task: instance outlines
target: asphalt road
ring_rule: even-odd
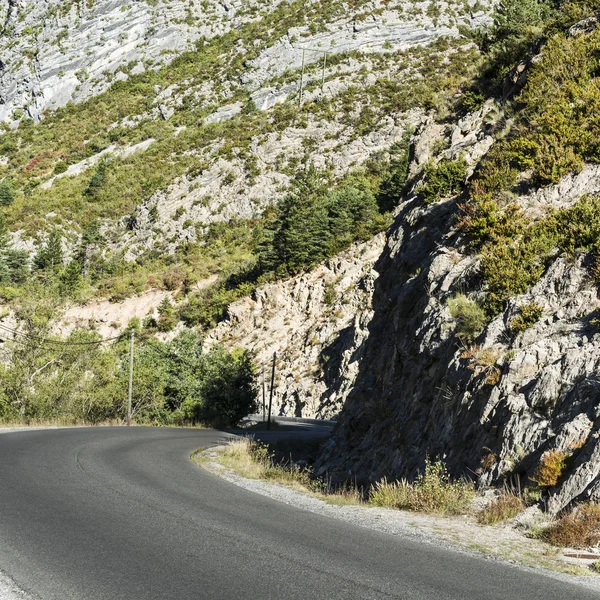
[[[188,459],[192,450],[217,443],[224,435],[216,431],[133,428],[100,428],[38,431],[0,435],[0,568],[36,599],[48,600],[185,600],[189,599],[230,600],[317,600],[398,598],[408,600],[598,600],[598,593],[513,567],[357,527],[288,506],[236,487],[200,469]]]

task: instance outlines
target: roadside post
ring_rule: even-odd
[[[127,427],[131,426],[132,410],[132,398],[133,380],[134,358],[134,343],[135,333],[132,329],[131,333],[130,346],[130,357],[129,380],[128,397],[127,420]]]
[[[265,366],[263,362],[262,367],[262,419],[263,423],[265,422],[266,418],[266,402],[265,379]]]
[[[269,401],[268,414],[267,429],[270,430],[271,428],[271,421],[272,405],[274,385],[275,374],[276,362],[276,352],[274,352],[273,357],[272,371],[271,380],[270,394]]]

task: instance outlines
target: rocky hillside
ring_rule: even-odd
[[[397,199],[393,187],[403,187],[411,134],[434,116],[448,115],[476,74],[481,57],[474,33],[489,24],[493,1],[341,2],[326,0],[310,2],[258,3],[98,0],[91,2],[6,0],[0,4],[1,36],[0,118],[4,121],[0,144],[0,267],[0,292],[4,325],[15,331],[26,326],[66,337],[84,331],[110,338],[131,327],[141,327],[144,334],[168,340],[191,328],[203,335],[222,321],[206,340],[258,350],[261,362],[278,349],[282,363],[276,410],[286,413],[329,416],[337,414],[352,383],[360,345],[369,316],[374,262]],[[307,167],[314,169],[315,202],[328,206],[327,245],[294,265],[274,245],[271,229],[284,223],[276,208],[287,196],[298,193]],[[32,305],[43,315],[30,320]],[[265,320],[264,311],[282,318]],[[304,274],[327,258],[315,273]]]
[[[600,4],[596,0],[555,2],[544,0],[460,1],[228,3],[159,1],[32,2],[7,0],[3,6],[0,166],[0,291],[5,325],[13,331],[108,337],[133,328],[142,339],[169,340],[183,350],[191,331],[208,347],[247,348],[265,365],[278,352],[276,410],[283,414],[340,417],[335,434],[319,460],[318,470],[340,480],[376,481],[382,477],[414,477],[429,456],[442,457],[453,474],[477,476],[481,484],[534,480],[553,513],[579,498],[600,497],[599,425],[597,371],[600,354],[598,283],[600,270],[600,144],[598,58]],[[167,388],[148,410],[148,421],[164,422],[179,413]],[[35,397],[38,368],[24,360],[28,392]],[[26,415],[23,397],[0,398],[0,406]],[[111,400],[85,397],[99,416]],[[119,348],[110,358],[116,371],[125,354]],[[2,367],[17,363],[7,349]],[[100,372],[106,356],[100,353],[94,367]]]
[[[454,124],[426,126],[416,135],[414,173],[433,156],[437,168],[426,168],[403,195],[393,227],[388,232],[386,248],[376,264],[373,311],[354,388],[349,394],[333,438],[320,459],[319,470],[340,479],[375,481],[383,477],[413,477],[423,466],[426,456],[443,458],[455,475],[468,474],[485,484],[520,480],[523,486],[536,482],[544,492],[550,512],[557,513],[575,500],[600,499],[600,391],[598,380],[600,353],[598,278],[599,169],[595,143],[599,124],[593,108],[598,96],[595,49],[600,38],[597,13],[584,3],[566,3],[550,20],[544,37],[531,44],[531,54],[509,74],[504,86],[505,98],[488,101],[481,110]],[[456,162],[463,162],[468,184],[448,185]],[[442,154],[430,153],[431,147],[449,146]]]

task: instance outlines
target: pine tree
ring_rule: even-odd
[[[10,274],[10,280],[14,283],[24,283],[27,279],[30,273],[29,264],[29,254],[25,251],[13,249],[7,249],[4,255],[5,264]]]
[[[63,264],[62,235],[55,228],[49,235],[46,245],[39,249],[34,259],[35,268],[50,273],[59,271]]]
[[[80,264],[74,260],[67,264],[60,274],[59,279],[59,289],[61,296],[71,298],[77,298],[80,294],[83,284],[83,278]]]
[[[91,200],[96,200],[98,197],[107,179],[107,163],[103,160],[99,165],[93,176],[91,177],[87,187],[84,191],[84,196]]]
[[[0,183],[0,205],[6,206],[12,204],[15,199],[15,192],[13,187],[10,181],[5,180]]]
[[[290,192],[279,204],[275,221],[273,225],[271,262],[275,261],[279,270],[290,273],[295,273],[316,264],[327,256],[331,238],[329,227],[329,218],[326,200],[328,188],[325,177],[312,164],[295,178]]]

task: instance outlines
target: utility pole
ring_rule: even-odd
[[[263,362],[262,367],[262,419],[263,423],[265,422],[266,418],[266,402],[265,379],[265,366]]]
[[[301,78],[300,82],[299,99],[299,106],[301,106],[303,97],[303,85],[304,81],[305,59],[305,50],[303,47],[302,52],[302,57]]]
[[[270,396],[269,401],[268,414],[267,429],[270,430],[271,426],[271,419],[272,405],[274,385],[275,374],[276,362],[276,351],[273,355],[272,374],[271,379]]]
[[[127,420],[127,427],[131,426],[132,408],[132,396],[133,384],[134,362],[134,343],[135,333],[132,329],[131,333],[130,346],[130,358],[129,381],[128,399]]]
[[[322,49],[296,46],[296,48],[302,50],[302,61],[301,74],[299,96],[299,106],[301,106],[303,98],[304,83],[305,63],[305,55],[306,51],[313,52],[321,53],[324,55],[322,71],[321,94],[324,94],[324,89],[328,51]]]

